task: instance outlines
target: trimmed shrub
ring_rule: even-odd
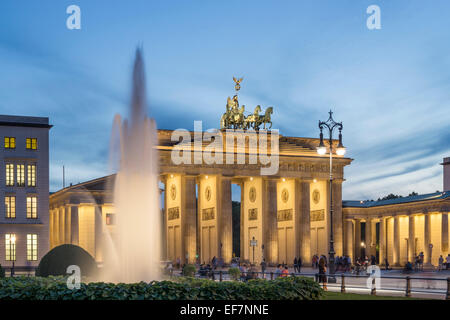
[[[4,278],[5,276],[5,270],[1,265],[0,263],[0,278]]]
[[[234,280],[238,280],[240,277],[241,273],[239,269],[240,268],[234,267],[230,268],[229,267],[228,273],[231,279]]]
[[[194,276],[196,272],[196,267],[192,264],[186,264],[183,268],[182,272],[183,276],[190,277],[194,277]]]
[[[16,277],[0,279],[0,300],[311,300],[320,299],[323,292],[319,285],[311,279],[303,277],[294,277],[278,278],[274,280],[267,280],[259,279],[246,282],[232,281],[217,282],[217,281],[188,278],[182,278],[178,281],[154,281],[150,283],[143,282],[130,284],[94,283],[81,283],[80,289],[68,289],[64,277]]]
[[[81,275],[90,277],[95,275],[97,271],[97,266],[95,261],[89,253],[79,246],[69,244],[65,244],[54,248],[50,251],[42,258],[36,271],[36,276],[44,277],[53,276],[67,276],[67,267],[71,265],[76,265],[80,267]]]

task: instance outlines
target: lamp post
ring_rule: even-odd
[[[334,248],[333,231],[333,200],[332,191],[333,175],[332,170],[333,148],[333,131],[337,128],[339,131],[339,143],[336,149],[336,154],[340,156],[344,155],[346,150],[342,143],[342,131],[343,127],[342,122],[335,122],[332,116],[333,113],[330,109],[328,121],[319,121],[320,137],[320,143],[317,149],[318,155],[326,155],[327,149],[324,143],[323,130],[328,128],[329,138],[329,163],[330,170],[329,174],[330,202],[330,233],[329,268],[330,282],[335,282],[336,280],[334,276],[335,272],[334,256],[335,254]]]
[[[15,258],[15,245],[16,239],[15,235],[12,235],[10,239],[10,256],[12,261],[11,276],[12,277],[14,276]]]

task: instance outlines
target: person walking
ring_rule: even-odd
[[[295,257],[294,260],[293,264],[294,266],[294,273],[297,273],[298,263],[297,257]]]
[[[326,292],[327,290],[327,278],[326,274],[327,270],[326,263],[324,257],[321,257],[318,264],[319,270],[319,283],[322,283],[323,288]]]
[[[420,271],[423,271],[424,254],[423,252],[422,252],[420,252],[419,257],[419,265]]]
[[[442,271],[443,269],[444,260],[442,255],[441,254],[438,261],[438,265],[439,263],[438,271]]]
[[[299,257],[297,261],[297,265],[298,273],[301,273],[302,261],[301,257]]]
[[[286,277],[290,274],[289,273],[288,266],[285,266],[281,273],[281,277],[285,278]]]
[[[260,262],[261,267],[261,271],[263,275],[263,278],[266,276],[264,275],[267,265],[264,257],[261,263]]]
[[[275,278],[277,278],[281,276],[282,272],[282,265],[280,264],[279,263],[275,272]]]

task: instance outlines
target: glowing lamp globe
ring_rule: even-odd
[[[326,147],[324,146],[321,146],[317,147],[317,153],[320,155],[324,155],[326,152]]]
[[[340,156],[341,156],[345,155],[346,151],[346,148],[344,147],[340,147],[336,149],[336,154]]]

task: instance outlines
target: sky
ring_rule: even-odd
[[[449,22],[450,2],[437,0],[432,2],[412,0],[331,1],[199,1],[155,1],[1,0],[0,5],[0,114],[46,116],[54,126],[50,132],[50,191],[62,188],[62,165],[66,167],[66,184],[81,182],[108,174],[108,148],[114,114],[126,115],[130,99],[132,63],[137,45],[143,47],[147,78],[148,112],[162,129],[193,128],[194,120],[202,120],[205,128],[217,128],[228,97],[234,94],[233,76],[244,77],[238,100],[252,110],[257,105],[274,107],[273,126],[286,136],[318,137],[318,120],[326,120],[330,109],[334,111],[335,120],[344,122],[343,141],[353,162],[344,170],[343,199],[375,199],[390,193],[407,195],[411,192],[430,193],[442,189],[442,158],[450,155],[450,27]],[[81,29],[68,30],[66,8],[75,4],[81,8]],[[380,6],[381,29],[369,30],[366,25],[368,5]]]

